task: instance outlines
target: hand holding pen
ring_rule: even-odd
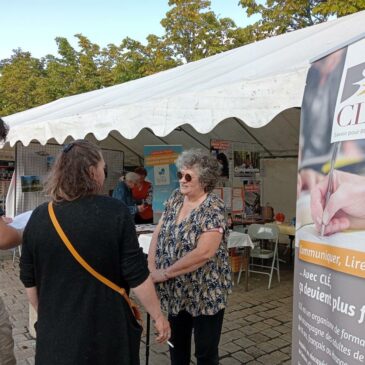
[[[341,171],[334,170],[331,179],[329,174],[311,190],[311,213],[316,229],[321,233],[324,224],[323,235],[328,235],[350,229],[365,229],[365,177]]]

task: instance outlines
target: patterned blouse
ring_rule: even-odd
[[[226,306],[228,295],[231,291],[231,271],[228,259],[227,241],[229,232],[224,216],[225,208],[224,203],[215,193],[209,193],[206,199],[177,225],[176,221],[183,202],[184,197],[177,188],[172,194],[165,206],[163,222],[158,237],[156,255],[156,268],[165,269],[197,247],[197,242],[203,232],[215,228],[223,228],[223,238],[215,255],[201,267],[195,271],[181,275],[159,284],[157,287],[163,309],[173,315],[177,315],[180,311],[185,310],[193,316],[206,315],[214,315]]]

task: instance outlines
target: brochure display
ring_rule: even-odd
[[[295,267],[293,321],[292,364],[339,364],[356,365],[365,363],[365,216],[364,212],[365,200],[365,38],[348,45],[314,62],[308,73],[302,107],[299,161]]]

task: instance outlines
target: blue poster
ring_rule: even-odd
[[[175,165],[175,162],[178,156],[183,150],[182,145],[162,145],[160,146],[155,145],[151,146],[144,146],[145,167],[147,171],[148,180],[153,184],[153,201],[152,205],[154,213],[162,213],[164,210],[164,203],[170,196],[173,190],[177,189],[179,185],[177,177],[177,169]]]

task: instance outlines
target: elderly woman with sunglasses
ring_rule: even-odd
[[[198,365],[218,365],[219,358],[218,349],[227,297],[231,290],[231,274],[228,258],[227,246],[228,230],[225,219],[225,203],[212,191],[220,174],[217,160],[209,154],[199,150],[189,150],[182,153],[176,161],[180,188],[173,192],[166,204],[164,212],[152,238],[148,259],[148,263],[152,278],[157,285],[162,306],[168,312],[172,333],[170,341],[175,345],[170,349],[171,365],[190,365],[192,331],[194,330],[195,350]]]
[[[20,277],[25,286],[29,300],[38,313],[35,365],[88,365],[92,364],[139,365],[139,346],[142,329],[136,320],[129,305],[129,298],[125,296],[120,288],[124,288],[128,293],[130,287],[154,320],[157,333],[157,342],[164,342],[169,338],[170,328],[167,320],[162,314],[154,286],[149,273],[144,255],[139,246],[132,218],[126,206],[119,201],[110,197],[101,195],[105,174],[104,170],[105,164],[101,151],[98,147],[84,140],[78,140],[66,146],[59,155],[52,169],[46,185],[46,190],[53,204],[43,204],[34,210],[23,234],[23,246],[20,267]],[[92,274],[92,269],[110,281],[108,285]],[[62,233],[54,220],[54,215],[66,237],[62,237]],[[78,253],[70,253],[69,242]],[[110,287],[111,282],[115,285],[114,290]],[[81,256],[82,263],[76,256]]]

